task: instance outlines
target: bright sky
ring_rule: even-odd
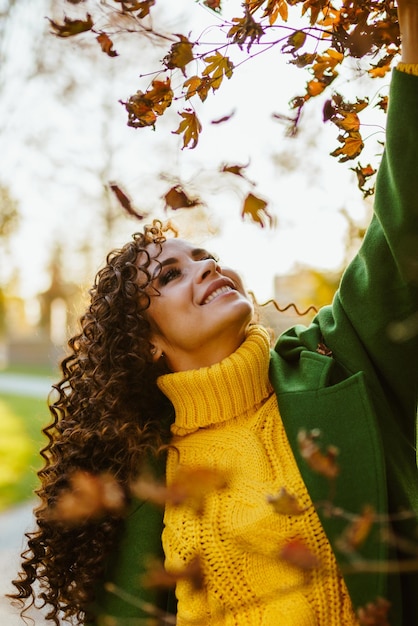
[[[127,128],[124,109],[118,102],[146,85],[137,78],[147,67],[141,41],[133,43],[134,49],[116,45],[121,55],[114,59],[99,55],[100,65],[92,66],[78,41],[53,41],[53,58],[46,43],[41,45],[44,63],[55,73],[47,79],[37,75],[30,57],[32,37],[44,42],[48,28],[43,16],[51,14],[28,2],[8,33],[9,62],[3,74],[4,85],[0,111],[6,124],[0,136],[1,182],[8,185],[19,202],[23,217],[21,228],[12,241],[11,255],[0,268],[3,279],[9,279],[15,267],[19,269],[21,293],[29,297],[49,286],[45,269],[55,240],[63,243],[68,277],[92,281],[91,267],[98,268],[109,248],[123,244],[138,227],[138,222],[125,218],[105,248],[97,220],[98,207],[103,205],[103,184],[97,172],[105,173],[108,181],[115,180],[129,193],[136,207],[164,218],[162,196],[174,182],[181,180],[189,192],[195,191],[210,208],[211,222],[222,229],[220,235],[208,240],[199,233],[194,237],[216,252],[224,263],[240,270],[248,286],[262,300],[272,296],[273,276],[301,264],[334,269],[342,264],[346,223],[338,210],[344,208],[359,221],[365,216],[365,209],[352,172],[327,154],[336,147],[336,129],[322,124],[320,107],[313,105],[304,117],[300,139],[286,139],[283,126],[271,117],[273,112],[289,114],[288,101],[302,91],[308,76],[286,64],[277,47],[240,67],[215,96],[210,96],[198,112],[205,129],[196,150],[181,150],[181,138],[169,132],[179,125],[178,112],[185,103],[175,103],[168,115],[157,123],[157,130]],[[169,5],[157,2],[157,7],[164,5],[164,23],[196,38],[208,24],[216,22],[211,12],[192,0],[179,0]],[[276,224],[274,230],[242,222],[239,216],[243,198],[250,191],[266,199]],[[256,186],[227,174],[217,173],[220,163],[248,165],[246,173]],[[87,261],[80,253],[81,236],[89,232],[93,248]],[[185,230],[192,213],[182,211],[170,216]],[[235,112],[228,123],[210,126],[210,121]],[[74,96],[70,85],[83,85],[82,98]],[[205,32],[207,41],[219,39],[216,29]],[[228,2],[228,8],[233,16],[241,2]],[[21,77],[29,67],[34,77],[22,83]],[[167,52],[162,47],[157,59]]]

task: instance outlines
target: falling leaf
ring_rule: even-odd
[[[138,212],[133,206],[129,198],[121,189],[118,185],[114,183],[110,183],[110,188],[125,211],[130,215],[134,217],[139,220],[144,219],[144,215],[138,213]]]
[[[90,14],[87,14],[85,20],[81,20],[77,19],[73,20],[65,16],[63,25],[58,23],[49,18],[48,19],[54,32],[54,34],[60,37],[67,37],[74,36],[92,29],[94,25]]]
[[[297,30],[292,33],[288,38],[285,45],[282,48],[282,52],[291,53],[292,55],[303,46],[306,40],[306,33],[301,30]],[[313,56],[312,62],[315,55],[311,55]]]
[[[174,43],[171,47],[170,51],[162,61],[167,69],[172,69],[179,68],[185,74],[185,66],[195,58],[192,51],[194,44],[181,34],[175,35],[181,40]]]
[[[77,524],[89,519],[101,517],[107,513],[121,515],[126,504],[123,490],[115,478],[108,474],[95,475],[84,471],[75,471],[71,477],[69,488],[60,495],[50,514],[51,519],[67,524]]]
[[[374,509],[370,506],[365,506],[362,514],[354,519],[347,527],[342,535],[337,542],[337,547],[342,551],[346,553],[350,553],[355,551],[362,545],[369,535],[375,520],[375,514]]]
[[[175,210],[183,208],[191,208],[199,205],[200,203],[198,199],[189,197],[181,186],[182,185],[175,185],[165,194],[164,198],[167,209],[168,208]]]
[[[209,8],[216,12],[220,12],[221,10],[221,0],[204,0],[203,4]]]
[[[114,49],[113,51],[113,43],[112,41],[106,33],[100,33],[96,38],[101,47],[102,51],[106,53],[106,54],[111,57],[115,57],[119,55],[118,54]]]
[[[306,507],[300,507],[300,506],[296,497],[288,492],[285,487],[282,487],[276,495],[272,496],[267,496],[267,501],[272,505],[275,512],[282,515],[300,515],[304,513],[307,509]]]
[[[357,617],[358,617],[360,626],[390,626],[388,619],[388,613],[391,606],[391,603],[385,599],[378,597],[375,603],[369,603],[364,607],[360,607],[357,611]]]
[[[141,19],[145,18],[150,12],[150,8],[155,5],[155,0],[113,0],[116,2],[121,3],[123,11],[130,12],[134,12],[138,11],[137,18]]]
[[[190,149],[195,148],[198,142],[200,131],[201,133],[202,128],[201,124],[198,119],[196,113],[190,109],[186,109],[185,111],[178,113],[183,119],[180,124],[176,131],[171,131],[175,134],[183,134],[183,148],[188,147],[190,143]]]
[[[339,162],[345,162],[352,159],[356,158],[361,152],[364,146],[364,144],[360,132],[356,131],[352,131],[346,136],[339,136],[338,139],[343,145],[332,152],[330,156],[339,157]]]
[[[208,56],[203,59],[206,64],[207,64],[202,73],[202,75],[210,78],[212,90],[215,90],[219,88],[224,77],[231,78],[233,71],[233,64],[229,58],[216,51],[214,55]]]
[[[230,120],[231,118],[234,114],[234,112],[231,113],[231,114],[223,116],[223,117],[213,120],[211,120],[211,124],[213,125],[217,125],[222,124]]]
[[[255,183],[249,180],[246,176],[244,172],[244,170],[248,167],[249,163],[246,165],[223,165],[220,170],[223,173],[229,173],[243,178],[249,182],[253,185],[255,185]]]
[[[282,546],[279,554],[279,558],[303,570],[308,571],[318,567],[320,563],[318,559],[300,538],[296,538],[289,541]]]
[[[197,556],[190,561],[183,569],[171,569],[168,571],[160,561],[152,560],[149,563],[145,574],[142,579],[142,583],[145,588],[174,588],[178,581],[183,580],[187,580],[192,583],[193,588],[197,591],[203,589],[204,583],[203,573],[199,557]]]
[[[249,193],[245,198],[241,214],[242,219],[243,218],[248,215],[253,221],[257,223],[262,227],[264,227],[264,221],[266,217],[272,226],[272,218],[266,210],[267,202],[258,197],[251,193]]]
[[[388,102],[388,96],[380,96],[379,100],[375,106],[378,108],[379,108],[386,113],[387,112]]]
[[[349,168],[356,174],[359,188],[363,193],[363,196],[366,197],[372,194],[374,190],[374,187],[367,188],[366,185],[367,180],[375,174],[377,170],[375,169],[369,164],[366,166],[361,166],[359,162],[355,168]]]
[[[316,443],[321,433],[315,430],[308,433],[304,430],[300,430],[298,434],[298,444],[301,455],[305,460],[313,471],[324,476],[329,479],[335,479],[338,475],[340,470],[336,460],[338,453],[338,449],[334,446],[329,446],[324,454]]]

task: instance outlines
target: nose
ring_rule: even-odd
[[[206,278],[211,275],[216,273],[220,270],[219,266],[215,260],[211,258],[205,259],[198,261],[198,276],[197,278],[198,282],[202,282]]]

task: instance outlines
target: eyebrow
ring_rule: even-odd
[[[178,258],[174,257],[170,257],[160,262],[160,267],[162,268],[179,262]],[[191,256],[194,258],[201,256],[203,254],[208,254],[208,250],[201,248],[196,248],[191,251]]]

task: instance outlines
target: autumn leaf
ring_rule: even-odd
[[[114,49],[113,51],[113,43],[112,41],[107,34],[102,32],[96,38],[101,47],[102,51],[106,53],[106,54],[111,57],[115,57],[119,55],[118,54]]]
[[[192,76],[184,82],[183,87],[187,89],[185,96],[186,100],[192,97],[197,94],[202,102],[206,100],[208,94],[211,87],[211,79],[205,76],[202,78],[198,76]]]
[[[338,453],[338,449],[334,446],[328,446],[326,453],[322,452],[317,442],[320,434],[317,430],[309,432],[301,429],[298,434],[298,444],[301,455],[305,460],[311,469],[317,473],[322,475],[329,479],[335,479],[338,475],[340,470],[336,460]]]
[[[179,42],[175,42],[171,47],[170,52],[163,58],[163,63],[167,69],[172,69],[179,68],[185,76],[185,66],[195,58],[192,51],[194,44],[181,34],[177,34],[176,36],[181,40]]]
[[[305,544],[303,540],[299,538],[296,538],[289,541],[282,546],[279,554],[279,558],[296,567],[302,570],[308,571],[318,567],[320,563],[318,559]]]
[[[73,20],[65,16],[63,25],[58,23],[49,18],[48,19],[53,30],[55,35],[59,37],[69,37],[74,36],[92,29],[94,25],[90,14],[87,14],[85,20],[77,19]]]
[[[128,125],[137,128],[148,126],[154,126],[158,115],[162,115],[167,107],[171,105],[173,94],[171,87],[170,78],[164,81],[154,80],[150,89],[145,93],[139,91],[131,97],[126,102],[120,101],[125,107],[128,113]]]
[[[257,223],[262,227],[264,227],[264,221],[266,217],[272,226],[272,218],[266,210],[267,205],[268,203],[251,193],[249,193],[245,199],[244,202],[241,214],[242,219],[249,215],[253,221]]]
[[[228,115],[226,115],[211,121],[210,123],[213,125],[217,125],[222,124],[230,120],[233,116],[235,112],[234,110],[233,112]]]
[[[231,78],[233,71],[233,64],[229,58],[216,51],[215,54],[204,58],[203,61],[207,64],[202,73],[202,75],[210,78],[212,90],[215,90],[219,88],[224,77]]]
[[[375,520],[375,514],[374,509],[370,506],[365,506],[362,514],[354,519],[347,527],[341,537],[336,542],[337,547],[342,551],[346,553],[351,553],[357,550],[362,545],[369,535]]]
[[[87,519],[98,518],[108,513],[122,515],[125,505],[125,496],[121,487],[114,477],[108,474],[95,475],[82,471],[75,471],[71,477],[69,487],[58,498],[50,513],[50,519],[66,524],[75,525],[83,522]]]
[[[110,183],[110,188],[125,211],[130,215],[134,217],[139,220],[143,220],[145,216],[141,214],[139,214],[133,206],[129,198],[121,189],[118,185],[114,183]]]
[[[289,53],[295,56],[295,52],[301,48],[304,44],[306,40],[306,33],[301,30],[297,30],[292,33],[288,38],[281,50],[285,53]],[[311,63],[313,61],[316,55],[312,55]]]
[[[255,185],[255,183],[247,178],[244,172],[244,171],[248,166],[249,164],[243,166],[241,165],[226,165],[226,164],[221,167],[220,171],[223,173],[229,173],[243,178],[248,181],[251,185]]]
[[[267,5],[264,10],[263,17],[269,17],[269,24],[272,25],[276,22],[279,15],[283,21],[287,21],[288,17],[288,5],[286,0],[268,0]]]
[[[235,43],[242,49],[243,45],[247,42],[247,53],[256,40],[257,44],[264,33],[262,26],[257,22],[253,18],[250,11],[246,10],[244,17],[240,18],[235,17],[231,19],[234,24],[227,33],[227,37],[231,39]]]
[[[220,12],[221,10],[221,0],[204,0],[203,4],[212,10],[216,12]]]
[[[360,127],[360,121],[358,116],[356,112],[352,111],[341,111],[334,115],[330,120],[339,128],[347,132],[358,131]]]
[[[188,147],[190,143],[190,149],[195,148],[198,142],[200,131],[201,133],[202,128],[201,124],[198,119],[196,113],[190,109],[186,109],[185,111],[178,113],[183,118],[179,126],[176,131],[171,131],[175,134],[183,134],[183,148]]]
[[[360,626],[390,626],[388,619],[388,613],[391,606],[391,603],[385,599],[378,597],[375,603],[369,603],[364,607],[360,607],[357,611],[357,617],[358,617]]]
[[[339,162],[345,162],[352,159],[356,158],[361,152],[364,146],[364,144],[360,132],[356,131],[352,131],[346,136],[339,136],[338,139],[343,145],[332,152],[330,156],[339,157]]]
[[[349,168],[356,174],[359,188],[363,193],[363,197],[367,197],[374,192],[374,187],[367,188],[366,185],[367,180],[375,174],[377,170],[375,169],[369,164],[365,166],[361,166],[359,162],[355,168]]]
[[[330,48],[325,51],[323,55],[317,55],[316,60],[312,67],[315,77],[315,78],[319,79],[323,78],[325,74],[331,75],[335,75],[335,67],[343,61],[344,55],[341,53],[331,48]]]
[[[183,208],[191,208],[196,206],[200,204],[200,201],[196,198],[190,198],[181,186],[182,185],[175,185],[166,193],[164,197],[166,208],[171,208],[169,209],[175,210]]]
[[[203,573],[199,557],[197,556],[190,561],[183,569],[173,569],[167,570],[161,561],[154,560],[148,561],[147,570],[142,579],[142,583],[145,588],[173,588],[181,580],[187,580],[192,583],[192,587],[197,591],[202,589],[204,585],[204,580]]]
[[[307,509],[306,507],[300,507],[300,506],[296,497],[288,492],[285,487],[282,487],[276,495],[272,496],[267,496],[267,501],[272,505],[275,512],[282,515],[300,515],[304,513]]]
[[[137,18],[141,19],[145,18],[150,12],[150,8],[155,5],[155,0],[113,0],[116,2],[121,4],[124,12],[130,12],[132,13],[138,11]]]

